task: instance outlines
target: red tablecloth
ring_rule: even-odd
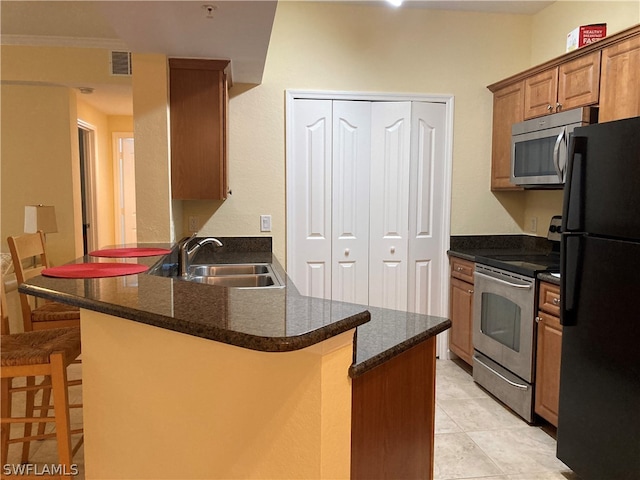
[[[46,276],[64,278],[94,278],[120,276],[140,273],[148,270],[149,266],[132,263],[106,263],[90,263],[68,264],[49,268],[42,270],[42,275]]]
[[[154,248],[139,247],[135,248],[125,248],[103,249],[94,251],[89,253],[90,256],[103,257],[112,257],[116,258],[121,257],[143,257],[169,254],[171,251],[167,249],[159,248]]]

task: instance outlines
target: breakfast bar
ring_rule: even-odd
[[[235,288],[196,282],[174,275],[178,252],[174,245],[170,255],[119,260],[150,267],[145,273],[104,278],[80,279],[37,277],[20,286],[22,292],[81,307],[81,312],[86,478],[431,478],[433,473],[433,435],[435,376],[435,336],[451,326],[448,319],[301,296],[272,252],[270,238],[220,238],[224,247],[204,246],[193,260],[198,264],[267,264],[281,285],[249,288]],[[86,257],[77,262],[99,262],[104,260]]]

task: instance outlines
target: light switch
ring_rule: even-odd
[[[260,218],[260,231],[263,232],[270,232],[271,230],[271,215],[261,215]]]

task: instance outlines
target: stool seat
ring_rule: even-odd
[[[14,334],[1,336],[0,355],[1,359],[0,363],[1,367],[28,365],[49,364],[52,352],[63,352],[66,359],[76,359],[79,355],[81,350],[80,327],[67,327]]]

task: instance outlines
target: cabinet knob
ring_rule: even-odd
[[[460,272],[464,269],[460,266],[459,266],[455,268],[457,269],[456,270],[459,272]]]
[[[562,104],[558,102],[556,105],[556,111],[559,112],[562,110]]]
[[[473,294],[474,292],[474,290],[473,289],[466,291],[470,294]]]
[[[344,252],[345,257],[346,256],[349,256],[350,253],[350,249],[348,248],[346,248]]]
[[[560,301],[560,299],[558,298],[554,298],[553,297],[552,302],[555,305],[559,305]]]
[[[536,316],[535,319],[536,323],[540,323],[538,322],[542,321],[542,318],[538,316]]]
[[[396,249],[395,250],[395,246],[392,246],[390,249],[390,253],[393,254],[394,254]]]
[[[547,107],[547,110],[550,112],[554,111],[553,110],[553,106],[549,104]]]

